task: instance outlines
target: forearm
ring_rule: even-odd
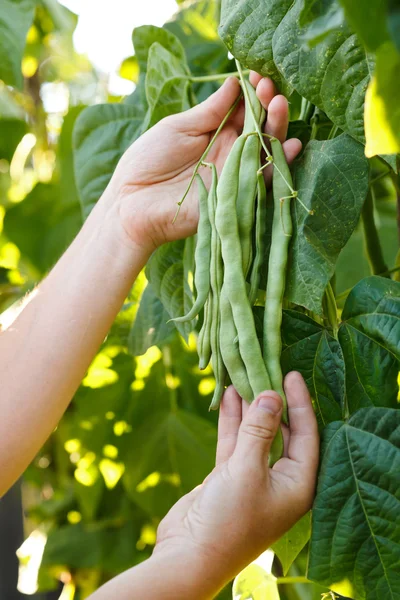
[[[107,600],[112,597],[121,600],[135,600],[141,598],[150,598],[154,600],[212,600],[229,580],[222,579],[217,565],[212,566],[207,557],[201,557],[191,553],[179,552],[175,554],[155,552],[150,559],[116,577],[102,587],[90,597],[90,600]]]
[[[129,243],[119,222],[117,206],[104,196],[99,202],[75,240],[48,276],[33,293],[31,299],[17,319],[0,336],[0,378],[1,384],[0,407],[0,497],[30,462],[55,427],[80,383],[99,346],[105,337],[131,286],[147,259],[143,252]]]

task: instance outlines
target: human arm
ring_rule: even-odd
[[[311,507],[314,495],[319,451],[318,428],[309,395],[302,377],[297,373],[292,373],[286,378],[285,387],[289,408],[290,428],[282,426],[285,442],[285,456],[269,470],[268,455],[273,439],[279,426],[282,410],[282,401],[275,392],[265,392],[250,407],[240,399],[232,387],[226,391],[221,405],[216,467],[203,484],[179,500],[160,524],[154,553],[150,559],[112,580],[91,596],[91,600],[103,600],[114,596],[122,600],[149,597],[155,600],[209,600],[247,565],[291,528]]]
[[[48,276],[31,295],[23,311],[7,329],[0,333],[0,382],[0,496],[12,485],[33,458],[57,424],[72,398],[98,348],[105,337],[133,282],[153,251],[164,242],[188,236],[195,232],[198,218],[197,205],[193,194],[189,194],[176,223],[172,224],[177,202],[184,192],[195,165],[204,151],[211,137],[238,95],[239,85],[236,79],[229,79],[222,88],[205,102],[187,112],[165,119],[136,141],[123,156],[106,190],[73,243]],[[288,121],[286,100],[281,96],[276,97],[272,82],[253,75],[263,105],[270,108],[267,128],[285,139]],[[243,115],[239,109],[222,132],[208,157],[221,168],[228,150],[243,125]],[[289,140],[286,144],[287,158],[292,160],[300,148],[298,140]]]

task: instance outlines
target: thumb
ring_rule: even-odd
[[[217,129],[237,98],[240,91],[240,85],[237,77],[229,77],[218,90],[201,103],[183,113],[179,113],[179,125],[181,130],[185,130],[185,132],[200,135]]]
[[[234,454],[244,460],[259,460],[267,465],[272,444],[280,426],[282,411],[282,398],[275,392],[269,391],[261,394],[253,403],[250,407],[243,421],[239,430],[237,445]]]

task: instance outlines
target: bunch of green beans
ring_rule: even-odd
[[[205,370],[211,359],[216,381],[216,385],[210,409],[218,409],[226,384],[232,383],[241,397],[250,403],[263,391],[274,389],[281,395],[284,403],[283,419],[287,424],[287,410],[280,362],[282,345],[281,338],[282,311],[290,238],[292,234],[291,201],[296,195],[282,146],[278,139],[270,136],[270,152],[261,131],[266,115],[250,82],[242,80],[246,111],[243,132],[234,143],[219,177],[215,165],[202,162],[203,167],[212,169],[211,185],[208,192],[200,176],[196,175],[199,193],[199,221],[195,260],[194,285],[197,297],[192,308],[180,321],[191,321],[203,310],[203,322],[198,338],[199,368]],[[268,271],[262,344],[258,338],[253,310],[259,291],[262,272],[268,262]],[[264,168],[273,162],[273,188],[270,208],[264,176]],[[280,431],[273,445],[272,463],[281,457],[283,445],[282,436]],[[268,210],[273,211],[271,246],[268,258],[266,240]],[[267,154],[264,165],[261,158],[263,147]]]

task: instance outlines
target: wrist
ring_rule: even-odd
[[[173,596],[174,600],[185,600],[189,597],[193,600],[212,600],[224,586],[231,580],[234,575],[228,571],[218,557],[213,554],[212,549],[208,550],[201,548],[184,544],[171,546],[167,541],[157,545],[149,561],[152,572],[163,573],[166,578],[165,582],[167,589],[175,589]]]
[[[121,216],[120,204],[117,197],[114,197],[111,189],[107,188],[102,196],[94,208],[88,219],[88,224],[91,224],[94,229],[103,249],[108,253],[119,257],[122,264],[131,265],[135,275],[145,266],[151,255],[152,249],[141,244],[128,234]]]

